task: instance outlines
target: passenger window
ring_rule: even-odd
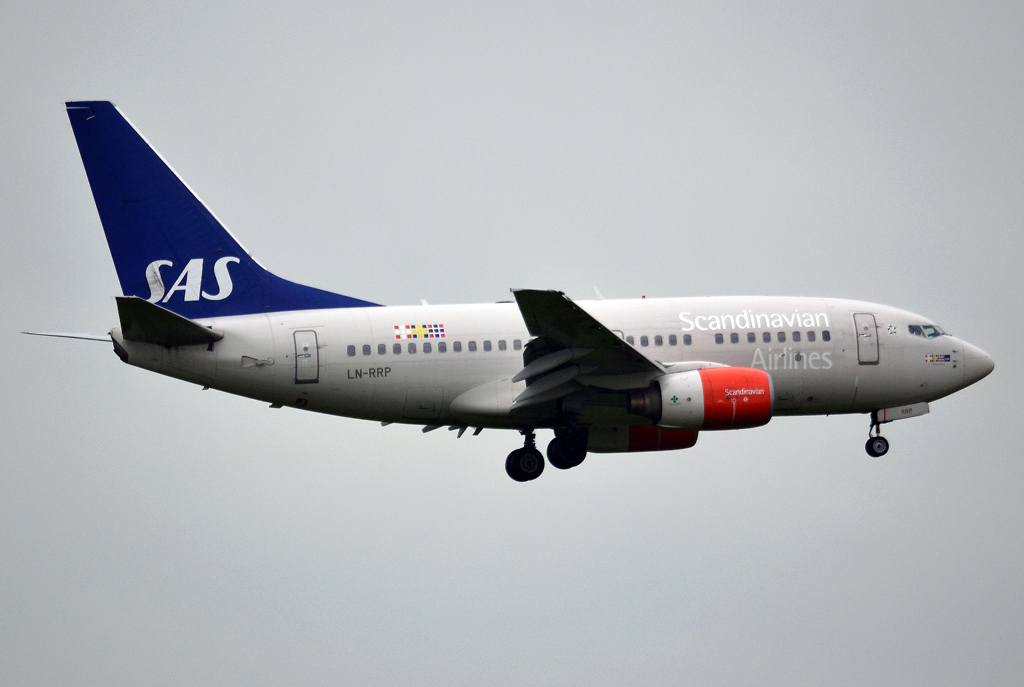
[[[692,344],[692,339],[691,335],[687,334],[683,336],[683,339],[684,345],[688,346]]]
[[[506,340],[499,340],[498,343],[498,349],[499,351],[503,351],[507,350]]]
[[[492,350],[492,345],[490,340],[485,340],[483,343],[483,347],[484,351],[488,351],[488,352]]]
[[[412,342],[411,341],[408,345],[408,351],[410,354],[414,354],[417,352],[417,348],[416,343]]]
[[[813,331],[808,331],[807,334],[807,340],[810,342],[815,342],[816,340],[816,333]]]
[[[778,342],[782,343],[786,341],[786,336],[785,332],[778,332],[777,334],[777,338]]]
[[[722,334],[720,333],[716,333],[715,336],[715,342],[716,344],[720,344],[724,343],[724,338]]]
[[[347,355],[350,356],[355,356],[356,354],[356,349],[355,345],[348,345],[347,348]]]
[[[678,342],[677,336],[673,334],[669,336],[669,345],[671,346],[675,346],[679,343]]]
[[[634,345],[634,337],[632,336],[627,336],[626,339],[627,343],[631,345]]]
[[[362,345],[362,354],[365,355],[370,355],[371,353],[371,346],[366,344]]]
[[[429,342],[424,342],[423,347],[423,353],[428,354],[432,352],[432,344]]]
[[[468,349],[471,353],[477,350],[477,346],[476,342],[472,340],[468,342]]]
[[[521,340],[517,339],[513,341],[513,349],[517,351],[521,349],[522,345]]]
[[[646,336],[641,336],[640,343],[641,341],[641,346],[646,347],[649,345],[649,340],[647,336],[645,335]]]
[[[438,352],[441,353],[445,353],[447,350],[447,346],[446,342],[442,341],[438,343]]]
[[[396,343],[394,344],[393,345],[393,352],[396,356],[397,355],[401,354],[402,350],[401,348],[401,344],[397,343]]]
[[[462,351],[462,347],[461,342],[457,341],[453,343],[453,352],[460,352]]]
[[[746,337],[747,341],[747,343],[753,343],[756,341],[756,337],[754,333],[752,332],[748,332]]]
[[[822,333],[822,339],[825,343],[830,341],[830,332],[827,330],[823,330]]]
[[[800,342],[801,340],[801,334],[799,331],[795,331],[792,333],[793,341],[796,342]]]
[[[378,356],[379,355],[385,355],[386,353],[386,345],[384,344],[378,344],[377,349]]]
[[[663,337],[659,335],[655,335],[654,342],[656,346],[662,346],[663,344]]]
[[[730,342],[734,344],[740,343],[739,342],[739,338],[738,333],[735,333],[735,332],[730,334]]]

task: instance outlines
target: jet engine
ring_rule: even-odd
[[[630,393],[629,398],[629,412],[653,420],[654,424],[664,429],[701,430],[740,429],[764,425],[771,419],[773,407],[773,391],[771,378],[765,371],[740,367],[717,367],[662,375],[655,379],[647,389]]]

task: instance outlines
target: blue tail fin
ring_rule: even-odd
[[[372,303],[290,282],[271,274],[250,257],[239,244],[110,102],[66,102],[67,111],[80,151],[124,295],[141,297],[188,318],[214,317],[277,311],[376,306]]]

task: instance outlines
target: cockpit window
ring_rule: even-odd
[[[945,332],[938,327],[933,325],[908,325],[907,329],[909,334],[919,336],[926,338],[935,338],[945,334]]]

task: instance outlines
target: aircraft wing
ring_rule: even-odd
[[[528,379],[528,389],[516,399],[515,406],[541,402],[567,395],[580,387],[573,380],[581,375],[604,376],[659,372],[666,371],[660,364],[644,356],[567,297],[562,292],[524,289],[512,291],[530,334],[542,340],[538,350],[539,355],[512,380]],[[577,360],[579,364],[565,366]]]

